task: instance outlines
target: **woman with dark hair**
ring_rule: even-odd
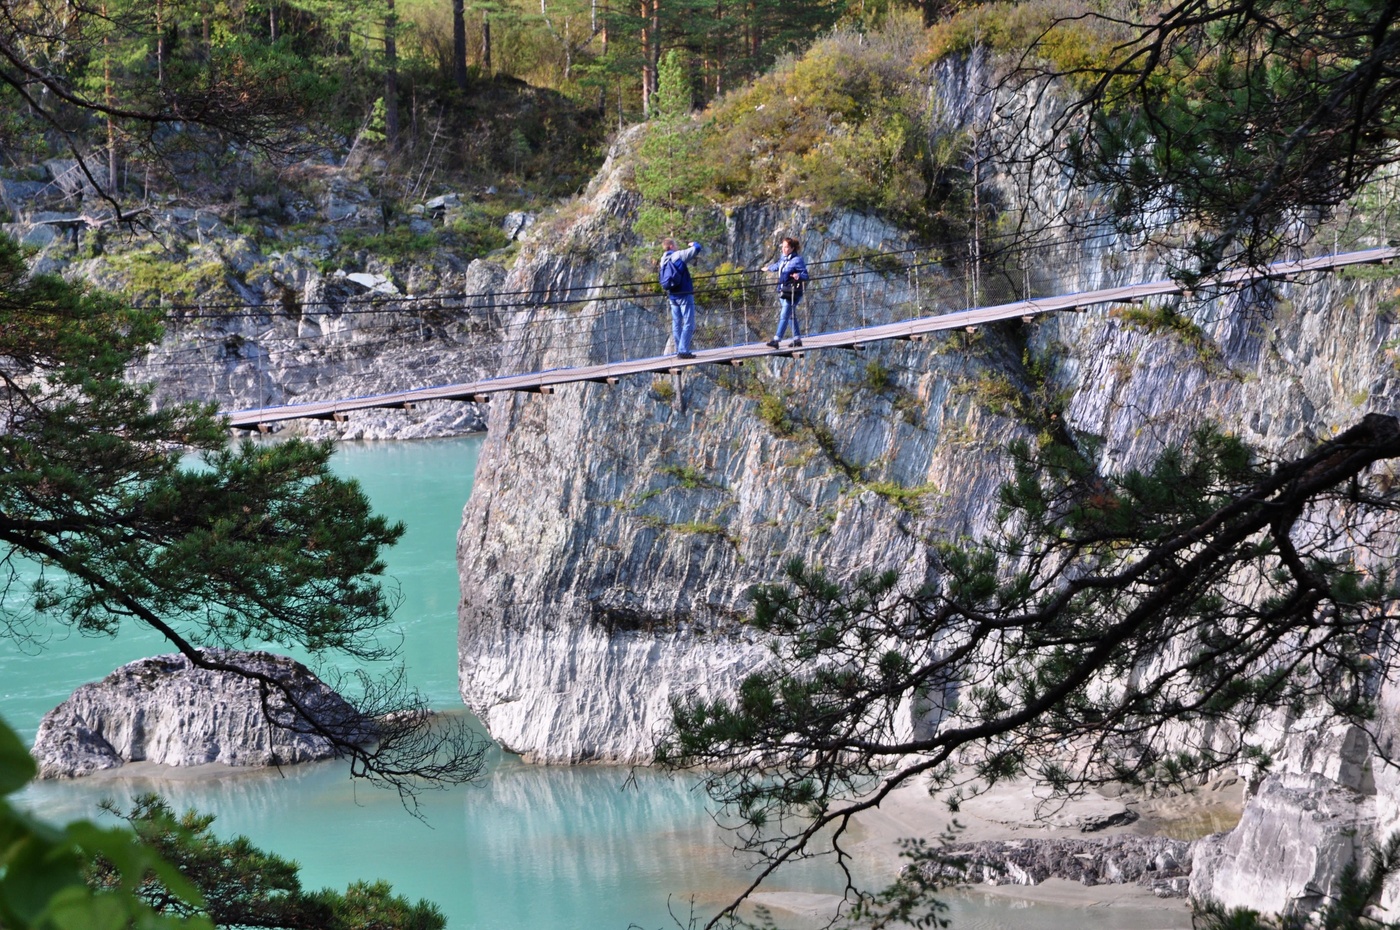
[[[800,242],[792,237],[784,237],[781,241],[782,257],[776,262],[767,266],[764,270],[778,273],[778,289],[780,304],[780,318],[775,337],[766,344],[772,348],[777,349],[786,331],[791,325],[793,339],[790,345],[795,348],[802,345],[800,326],[796,314],[797,306],[802,299],[804,286],[809,277],[805,260],[800,253]]]

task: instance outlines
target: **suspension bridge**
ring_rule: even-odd
[[[408,409],[432,401],[488,402],[493,395],[509,392],[551,393],[560,385],[583,383],[615,384],[624,377],[652,373],[676,373],[690,367],[718,364],[738,366],[751,359],[800,356],[813,351],[853,348],[889,340],[919,340],[941,331],[968,329],[1000,321],[1030,320],[1041,314],[1082,311],[1094,306],[1138,303],[1151,298],[1193,296],[1245,286],[1258,282],[1289,281],[1303,275],[1335,272],[1347,267],[1371,264],[1388,264],[1400,257],[1400,248],[1387,247],[1279,262],[1259,268],[1240,268],[1210,278],[1192,290],[1168,279],[1011,302],[803,336],[801,348],[785,346],[776,349],[763,342],[749,342],[697,350],[692,360],[663,355],[494,377],[470,382],[425,387],[380,394],[222,412],[231,428],[264,432],[276,423],[300,419],[344,420],[351,412],[372,409]]]

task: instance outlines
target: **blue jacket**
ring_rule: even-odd
[[[803,291],[803,283],[810,279],[804,256],[795,253],[767,266],[765,270],[771,272],[779,272],[778,287],[780,294],[795,301],[801,299]],[[795,273],[799,277],[794,282],[791,277]]]
[[[702,251],[702,246],[697,242],[691,242],[688,248],[664,252],[658,264],[663,264],[669,261],[677,265],[677,272],[676,283],[673,289],[667,293],[667,297],[680,297],[693,294],[694,290],[691,276],[686,263]]]

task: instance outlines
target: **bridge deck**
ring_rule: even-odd
[[[486,401],[494,394],[509,391],[548,393],[557,385],[584,382],[612,383],[629,375],[677,371],[686,367],[710,364],[738,364],[749,358],[799,355],[807,351],[851,347],[892,339],[916,339],[926,334],[1059,311],[1076,310],[1108,303],[1131,303],[1151,297],[1181,295],[1183,287],[1173,280],[1156,281],[958,311],[940,315],[804,337],[802,349],[774,348],[759,342],[697,351],[694,360],[665,356],[512,375],[465,383],[419,388],[385,394],[244,410],[224,413],[232,429],[260,429],[277,422],[304,418],[339,419],[349,412],[368,409],[403,408],[434,400]],[[1259,279],[1287,279],[1310,272],[1330,272],[1347,266],[1390,262],[1400,256],[1400,248],[1382,248],[1272,264],[1262,269],[1239,269],[1210,279],[1202,288],[1228,287]]]

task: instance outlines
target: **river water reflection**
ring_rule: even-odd
[[[155,789],[179,808],[194,807],[215,814],[220,835],[246,834],[258,845],[299,861],[306,886],[343,888],[354,879],[387,879],[400,894],[436,901],[455,930],[590,930],[676,927],[693,905],[706,915],[748,883],[747,864],[730,850],[689,778],[603,767],[533,768],[497,752],[488,773],[477,784],[422,794],[419,819],[408,814],[396,794],[352,783],[340,763],[295,767],[279,772],[226,772],[178,778],[124,777],[42,783],[25,790],[23,802],[50,820],[97,816],[96,802]],[[335,457],[337,471],[358,478],[378,510],[406,523],[407,533],[386,560],[404,599],[397,613],[410,680],[441,711],[463,714],[456,686],[456,533],[474,474],[479,438],[425,442],[343,445]],[[41,716],[80,684],[100,678],[125,661],[169,650],[154,636],[140,633],[111,640],[58,636],[36,653],[0,639],[0,713],[30,740]],[[989,930],[996,927],[1152,930],[1188,926],[1180,910],[1082,909],[1009,901],[971,893],[952,898],[955,927]],[[785,875],[773,890],[827,893],[838,887],[830,864],[819,860]]]

